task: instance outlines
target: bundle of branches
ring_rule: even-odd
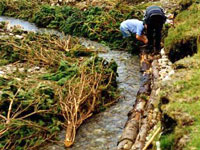
[[[64,89],[59,89],[60,102],[62,110],[63,115],[67,121],[67,129],[66,134],[65,145],[68,147],[72,145],[74,141],[76,132],[76,129],[81,125],[84,120],[91,116],[94,111],[98,111],[100,107],[101,107],[106,104],[110,103],[110,96],[106,94],[106,90],[107,90],[115,77],[113,73],[109,74],[108,74],[104,72],[109,70],[105,70],[104,61],[99,62],[97,57],[95,59],[91,61],[85,66],[81,69],[82,71],[80,75],[80,78],[73,78],[62,87],[63,88],[63,87],[68,90],[68,92],[67,96],[63,94],[62,90]],[[99,64],[99,65],[98,69],[97,67],[97,60]],[[102,100],[102,96],[104,97]],[[92,66],[92,71],[91,69]]]
[[[2,15],[13,16],[31,21],[35,23],[41,27],[45,27],[57,29],[64,32],[64,33],[88,38],[92,40],[96,40],[108,44],[111,48],[124,49],[128,48],[133,49],[131,43],[138,43],[134,38],[130,38],[127,42],[123,40],[122,35],[119,30],[120,23],[125,20],[131,18],[137,18],[142,19],[143,15],[143,11],[136,8],[138,7],[131,7],[123,3],[119,3],[115,5],[115,7],[109,10],[105,10],[104,8],[96,7],[88,7],[86,10],[82,11],[79,9],[69,6],[63,5],[65,6],[51,6],[47,4],[43,5],[44,4],[38,5],[33,8],[29,8],[26,4],[24,0],[23,6],[20,11],[15,9],[22,5],[20,1],[16,2],[3,2],[7,0],[3,0],[1,3],[0,12],[2,12]],[[24,11],[29,11],[32,16],[27,16]],[[128,41],[133,41],[129,43]],[[20,12],[20,16],[18,13]]]
[[[23,19],[30,18],[34,15],[34,11],[35,13],[39,8],[38,6],[43,3],[38,3],[40,2],[35,0],[31,1],[23,0],[17,1],[7,0],[3,0],[1,1],[0,2],[0,15],[5,15],[5,16],[7,15],[15,17],[16,16]]]
[[[42,144],[47,141],[53,142],[62,128],[67,128],[67,136],[66,141],[72,143],[75,137],[75,131],[82,122],[94,112],[100,111],[102,107],[114,101],[116,90],[116,63],[113,62],[109,63],[101,58],[94,56],[93,51],[83,46],[74,38],[69,37],[61,39],[57,36],[32,33],[27,33],[15,28],[12,33],[5,29],[4,23],[0,25],[4,29],[0,33],[1,37],[0,42],[0,48],[1,52],[0,62],[4,62],[8,66],[1,66],[0,68],[4,73],[0,78],[0,149],[35,149]],[[43,69],[46,71],[28,71],[35,66],[39,67],[39,70]],[[9,70],[14,70],[9,73],[5,72]],[[67,146],[72,144],[65,144]],[[16,69],[11,69],[15,67]]]
[[[60,63],[60,60],[64,60],[72,63],[77,62],[80,60],[75,57],[84,56],[91,56],[94,51],[93,49],[89,49],[85,47],[80,44],[78,39],[76,38],[72,38],[69,36],[68,38],[64,38],[62,39],[55,35],[41,34],[31,32],[27,33],[23,31],[18,28],[17,27],[12,30],[12,33],[8,32],[5,26],[5,29],[0,32],[0,35],[4,35],[3,36],[0,40],[0,44],[1,54],[0,58],[3,59],[7,60],[7,63],[12,63],[18,61],[22,61],[20,62],[26,61],[32,64],[33,64],[45,67],[46,66],[58,67]],[[2,26],[7,25],[4,23],[2,23]],[[9,36],[12,35],[14,36]]]
[[[39,26],[59,29],[59,30],[64,32],[64,33],[88,38],[92,40],[96,40],[104,43],[109,44],[110,47],[114,49],[118,48],[119,49],[123,49],[128,47],[129,42],[122,39],[122,35],[119,30],[120,23],[126,19],[136,17],[134,18],[139,18],[142,16],[142,12],[141,12],[135,8],[127,11],[123,13],[121,9],[113,9],[109,11],[105,11],[104,9],[97,7],[91,7],[84,11],[81,11],[78,9],[70,7],[61,7],[43,6],[33,19],[33,23],[34,22]],[[137,43],[137,42],[134,38],[130,38],[129,41],[133,41],[133,43]]]
[[[0,78],[1,80],[5,80],[4,84],[0,85],[1,94],[0,101],[0,119],[1,117],[0,126],[0,148],[4,150],[5,149],[33,149],[40,145],[45,141],[49,140],[55,137],[61,129],[61,124],[62,116],[60,112],[61,109],[55,96],[54,91],[55,85],[47,84],[37,80],[35,82],[33,81],[22,80],[20,81],[10,77],[11,78]]]

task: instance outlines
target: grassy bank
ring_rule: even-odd
[[[162,97],[170,103],[162,105],[163,114],[165,114],[176,122],[176,125],[174,129],[172,123],[168,122],[168,127],[163,131],[167,131],[163,135],[161,139],[161,146],[163,149],[170,150],[180,149],[189,150],[193,149],[198,150],[200,146],[199,140],[200,132],[200,117],[199,119],[200,111],[200,90],[199,92],[200,84],[200,55],[196,53],[196,55],[190,58],[185,58],[179,61],[174,64],[176,73],[173,76],[171,81],[163,85],[162,90]]]
[[[200,21],[199,15],[200,13],[200,5],[197,1],[193,2],[191,1],[193,0],[189,0],[187,1],[183,1],[181,6],[179,6],[180,8],[180,12],[176,17],[174,21],[174,27],[170,28],[167,38],[165,38],[165,47],[166,51],[168,54],[171,61],[174,62],[177,60],[181,59],[188,55],[192,55],[197,52],[197,40],[200,33],[199,25]]]
[[[86,119],[92,115],[92,113],[101,111],[115,100],[116,96],[116,74],[117,66],[115,62],[109,63],[101,58],[97,57],[93,49],[89,49],[81,45],[78,39],[70,37],[61,40],[59,37],[46,34],[30,33],[24,32],[16,28],[11,31],[6,29],[6,24],[1,23],[0,40],[0,49],[1,53],[0,60],[0,71],[1,69],[0,79],[0,149],[35,149],[46,142],[55,142],[58,134],[61,129],[65,128],[71,133],[67,133],[68,143],[73,143],[74,139],[75,131],[81,124]]]
[[[200,94],[199,90],[200,86],[200,62],[199,31],[199,23],[200,5],[195,2],[189,7],[185,10],[180,12],[177,16],[175,20],[175,28],[171,28],[169,31],[168,36],[165,40],[165,45],[169,53],[169,58],[173,61],[177,61],[174,63],[175,73],[172,77],[172,80],[163,83],[161,91],[161,102],[164,102],[161,108],[163,115],[163,125],[164,129],[161,138],[161,148],[167,150],[198,150],[200,147],[199,141],[200,131],[200,121],[199,117],[200,113]],[[193,55],[190,57],[184,57],[188,55]]]

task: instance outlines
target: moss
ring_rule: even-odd
[[[143,94],[138,97],[144,100],[147,101],[149,100],[149,96],[144,94]]]

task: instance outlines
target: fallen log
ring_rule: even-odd
[[[135,104],[133,107],[133,109],[129,112],[128,116],[128,120],[125,125],[124,131],[123,132],[118,143],[118,149],[121,150],[127,150],[131,149],[131,148],[135,142],[142,139],[148,130],[149,128],[144,122],[149,122],[148,121],[148,119],[144,120],[143,119],[144,115],[144,111],[148,102],[149,97],[151,92],[151,88],[152,72],[151,67],[152,57],[148,54],[147,54],[143,51],[140,56],[140,60],[141,72],[142,72],[140,88],[137,94],[137,96]],[[141,140],[138,142],[142,145],[139,147],[144,147],[145,143],[145,139],[142,144]],[[144,128],[148,128],[140,132],[140,131],[141,127]],[[145,121],[142,123],[142,120]],[[138,133],[140,133],[139,137],[138,134]]]
[[[149,54],[146,54],[144,49],[140,56],[140,65],[142,74],[141,79],[141,83],[133,109],[129,112],[127,122],[126,122],[124,130],[118,143],[118,150],[140,150],[147,149],[149,145],[150,145],[152,141],[150,139],[147,143],[146,138],[148,135],[150,130],[157,124],[160,119],[160,114],[157,108],[158,104],[159,104],[159,100],[157,96],[159,92],[159,66],[158,59],[161,57],[157,56],[153,57]],[[151,139],[156,137],[155,136],[151,138]]]
[[[158,82],[159,74],[158,61],[156,60],[155,59],[152,63],[152,73],[151,84],[152,90],[151,88],[151,93],[146,106],[143,111],[144,111],[143,116],[142,124],[140,128],[136,139],[135,142],[132,147],[131,150],[140,150],[147,149],[147,147],[151,144],[148,142],[152,142],[151,140],[146,143],[146,137],[147,137],[150,130],[157,124],[157,120],[159,120],[159,111],[155,111],[157,110],[154,108],[158,107],[154,105],[159,103],[158,102],[156,98],[157,96],[158,85],[157,80]]]
[[[136,117],[131,120],[127,121],[124,131],[121,137],[121,140],[119,140],[118,148],[120,149],[129,150],[132,146],[134,142],[138,132],[139,126],[139,121],[138,123],[139,117],[138,119],[139,115],[137,114],[136,113]]]

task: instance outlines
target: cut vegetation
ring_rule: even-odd
[[[88,7],[83,10],[78,8],[66,5],[56,6],[52,6],[46,2],[41,2],[36,0],[31,2],[26,0],[21,1],[17,1],[11,0],[9,1],[5,0],[0,1],[0,15],[8,16],[23,19],[32,22],[36,23],[37,26],[58,29],[58,30],[67,34],[89,38],[90,40],[94,40],[109,45],[113,49],[126,49],[130,51],[137,52],[139,42],[136,41],[135,37],[132,37],[127,40],[123,40],[122,35],[119,30],[120,23],[125,20],[129,18],[138,18],[142,19],[143,15],[143,11],[134,6],[132,6],[124,2],[114,2],[111,8],[108,9],[103,7],[98,7],[98,5],[94,7]]]
[[[65,145],[69,146],[73,144],[75,138],[76,130],[82,123],[86,119],[96,112],[103,110],[108,104],[112,104],[116,98],[116,74],[117,66],[115,62],[107,62],[101,58],[97,57],[93,49],[89,49],[81,45],[78,39],[70,37],[60,39],[57,35],[40,34],[31,32],[25,32],[15,27],[12,31],[8,31],[5,23],[1,23],[0,40],[0,49],[1,53],[0,60],[1,67],[0,82],[0,149],[35,149],[46,142],[56,141],[56,138],[61,129],[66,128],[66,136]]]

